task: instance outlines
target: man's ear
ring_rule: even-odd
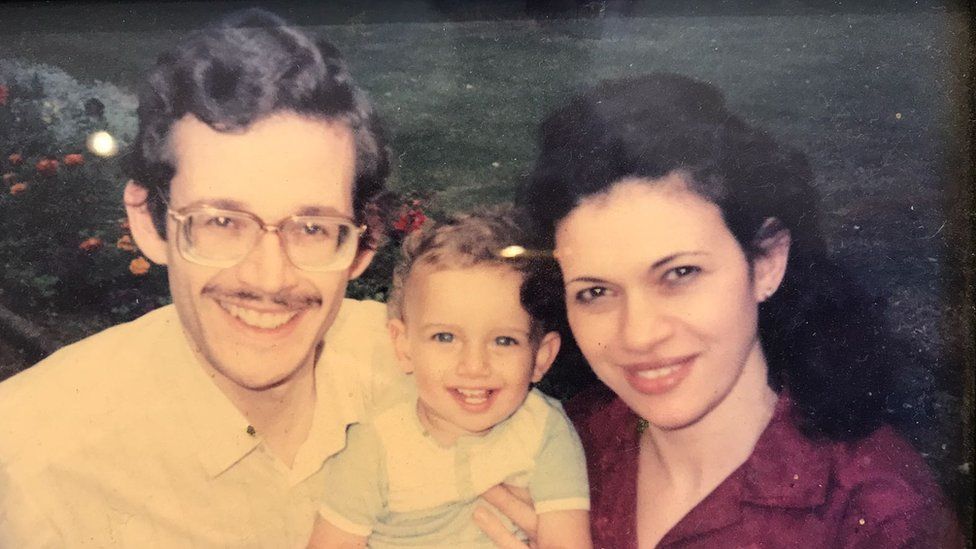
[[[561,343],[561,338],[558,332],[553,331],[545,334],[540,341],[536,352],[535,361],[531,381],[535,383],[539,382],[551,367],[558,353]]]
[[[775,293],[782,282],[787,268],[791,239],[790,233],[777,218],[769,218],[764,223],[756,236],[755,245],[758,250],[757,254],[753,260],[753,286],[754,296],[757,302],[765,301]]]
[[[349,279],[351,280],[359,277],[366,269],[370,264],[376,254],[376,249],[362,248],[358,252],[349,269]]]
[[[125,186],[123,198],[131,233],[142,254],[155,263],[161,265],[167,264],[167,243],[158,233],[152,219],[148,205],[148,190],[130,180]]]
[[[412,361],[410,356],[405,323],[399,319],[390,319],[387,324],[389,332],[394,348],[395,354],[401,368],[405,373],[409,374],[413,373],[413,368]]]

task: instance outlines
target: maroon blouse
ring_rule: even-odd
[[[920,455],[888,426],[857,442],[814,442],[801,434],[791,417],[791,401],[781,396],[772,419],[760,437],[751,456],[665,535],[657,547],[666,548],[784,547],[829,548],[963,547],[963,542],[955,518]],[[606,390],[585,392],[568,403],[566,409],[575,424],[586,450],[591,490],[591,515],[594,544],[597,549],[636,549],[636,497],[638,454],[637,418],[622,401]]]

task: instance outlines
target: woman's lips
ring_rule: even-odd
[[[633,389],[641,393],[651,395],[660,395],[668,392],[678,385],[690,372],[697,355],[688,356],[656,362],[652,364],[636,364],[626,367],[626,379]]]

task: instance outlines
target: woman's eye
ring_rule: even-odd
[[[441,343],[450,343],[454,341],[454,335],[450,333],[446,332],[440,332],[435,334],[431,338],[432,340]]]
[[[666,272],[663,277],[666,282],[673,283],[681,283],[689,280],[696,275],[701,272],[701,268],[696,266],[680,266],[671,269]]]
[[[576,302],[584,304],[590,303],[608,295],[609,291],[608,288],[595,286],[578,291],[575,295]]]
[[[501,346],[514,346],[519,344],[518,340],[512,337],[506,336],[500,336],[495,338],[495,344]]]

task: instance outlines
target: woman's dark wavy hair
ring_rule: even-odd
[[[356,149],[354,208],[357,222],[369,224],[372,233],[381,219],[385,180],[389,173],[388,153],[384,135],[367,95],[354,83],[338,50],[326,41],[315,42],[271,13],[255,8],[235,13],[196,33],[170,51],[161,55],[140,92],[138,112],[139,130],[128,160],[133,180],[149,191],[149,206],[158,232],[165,239],[166,209],[171,180],[175,173],[167,142],[172,125],[187,114],[191,114],[217,131],[240,132],[267,115],[284,111],[347,124],[353,132]],[[377,235],[373,233],[364,242],[375,243]]]
[[[800,426],[808,436],[842,440],[862,437],[884,423],[891,354],[880,311],[844,270],[829,259],[819,226],[818,195],[812,185],[812,174],[805,155],[779,144],[765,132],[751,126],[727,109],[721,92],[709,84],[674,74],[657,73],[636,78],[603,82],[556,111],[542,124],[539,160],[530,179],[520,190],[520,199],[541,239],[552,247],[555,226],[588,196],[606,192],[624,178],[658,179],[674,172],[683,173],[693,191],[719,206],[729,229],[751,262],[763,251],[759,244],[770,235],[769,218],[779,221],[772,227],[789,229],[792,241],[787,271],[778,292],[760,306],[759,333],[769,365],[769,384],[778,391],[786,387],[797,407]],[[561,281],[548,284],[562,289]]]

